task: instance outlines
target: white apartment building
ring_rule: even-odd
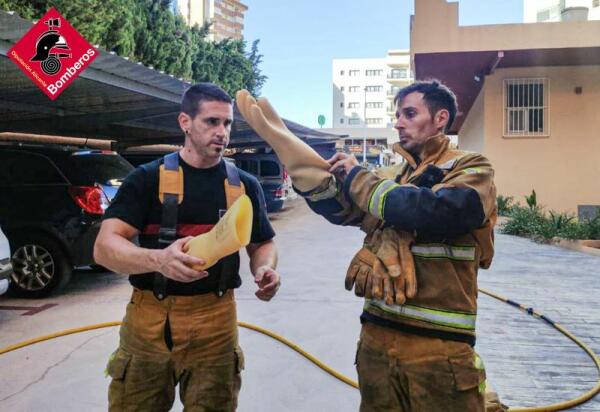
[[[523,18],[525,23],[546,22],[554,22],[572,20],[600,20],[600,0],[523,0]]]
[[[410,54],[408,50],[389,50],[386,57],[374,59],[334,59],[332,64],[333,90],[333,107],[332,128],[384,128],[390,126],[394,119],[393,97],[400,88],[411,83],[412,79],[410,71]]]
[[[236,40],[242,39],[243,35],[244,21],[244,14],[249,8],[239,0],[173,0],[172,4],[174,12],[181,14],[188,26],[192,26],[196,24],[200,26],[209,21],[213,23],[210,29],[209,40],[214,41],[220,41],[224,39],[229,38]]]
[[[395,108],[393,104],[393,98],[399,89],[411,83],[413,80],[410,68],[410,50],[389,50],[385,58],[361,59],[334,59],[332,63],[333,94],[332,127],[329,131],[338,134],[348,135],[344,142],[347,149],[357,153],[358,158],[362,152],[372,160],[386,147],[398,140],[397,133],[393,128],[395,120]]]

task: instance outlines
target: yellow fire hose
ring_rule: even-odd
[[[524,306],[516,302],[483,289],[479,289],[480,292],[501,301],[516,307],[537,318],[544,321],[562,333],[578,345],[588,354],[595,364],[599,374],[599,378],[595,386],[589,391],[574,399],[550,405],[527,408],[510,408],[510,412],[548,412],[564,410],[583,403],[591,399],[600,392],[600,360],[596,354],[586,345],[575,336],[559,324],[533,309]],[[253,330],[266,335],[286,345],[306,358],[319,367],[336,378],[353,387],[358,388],[357,382],[336,371],[297,345],[283,337],[271,331],[249,323],[243,322],[238,322],[238,326]],[[0,355],[28,346],[44,341],[72,334],[98,329],[122,325],[120,321],[110,322],[95,324],[77,328],[69,329],[24,341],[16,344],[5,347],[0,349]]]

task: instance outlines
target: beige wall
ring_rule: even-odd
[[[482,90],[473,104],[470,111],[461,128],[458,140],[459,149],[463,150],[472,151],[480,153],[484,153],[485,148],[484,133],[484,91]]]
[[[415,13],[412,21],[411,34],[411,57],[416,53],[438,53],[452,51],[480,51],[580,47],[597,47],[600,30],[600,21],[567,22],[493,25],[475,26],[458,26],[458,2],[449,3],[445,0],[415,0]]]
[[[600,66],[571,66],[500,69],[486,78],[484,87],[473,108],[468,115],[465,125],[472,124],[465,132],[467,145],[472,144],[478,131],[476,118],[482,118],[485,139],[483,152],[494,164],[496,171],[496,182],[499,194],[512,196],[523,204],[523,197],[535,189],[540,203],[551,209],[576,213],[578,204],[600,205],[600,115],[596,112],[600,106]],[[544,77],[549,78],[549,137],[503,138],[503,117],[502,84],[503,78]],[[582,86],[582,94],[575,94],[574,89]]]

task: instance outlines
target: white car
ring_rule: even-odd
[[[8,288],[12,272],[12,268],[10,254],[10,248],[8,240],[0,228],[0,295],[5,293]]]

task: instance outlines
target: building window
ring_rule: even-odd
[[[340,75],[344,75],[344,70],[340,70]]]
[[[387,139],[377,139],[376,144],[379,145],[387,146]]]
[[[544,78],[523,78],[519,79],[504,79],[504,136],[545,136],[549,135],[548,122],[548,79]]]
[[[383,108],[383,102],[367,102],[366,104],[366,108]]]
[[[550,9],[543,9],[545,10],[538,11],[537,14],[537,18],[536,18],[538,22],[545,22],[549,20],[550,20]]]
[[[592,6],[593,8],[600,7],[600,0],[593,0],[592,2]]]
[[[360,70],[349,70],[349,76],[359,76],[360,74]]]
[[[348,124],[352,125],[356,125],[360,124],[360,118],[350,118]]]
[[[360,107],[360,103],[358,102],[351,102],[349,103],[348,104],[348,108],[358,108]]]
[[[366,86],[365,88],[366,92],[381,92],[383,90],[383,86]]]
[[[396,95],[400,89],[400,87],[396,86],[392,86],[388,92],[388,95],[391,96],[396,96]]]
[[[343,124],[344,122],[344,118],[340,118],[340,124]]]
[[[360,87],[358,86],[349,86],[349,92],[359,92]]]
[[[381,118],[366,118],[366,124],[381,124],[383,123],[383,119]]]
[[[341,92],[345,91],[344,90],[344,86],[341,86],[340,89]]]
[[[377,70],[366,70],[365,73],[366,76],[380,76],[383,74],[383,70],[379,69],[375,69]]]
[[[343,108],[344,107],[344,103],[342,102],[340,102],[340,107]]]
[[[403,79],[408,77],[407,74],[407,70],[406,68],[403,68],[399,69],[392,69],[390,74],[390,78],[395,79]]]

